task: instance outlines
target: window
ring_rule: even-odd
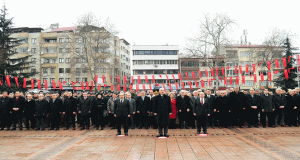
[[[52,81],[55,81],[55,78],[50,78],[51,85],[52,85]]]
[[[80,82],[80,78],[76,78],[76,82]]]
[[[71,42],[71,39],[70,38],[66,38],[65,41],[67,43]]]
[[[80,54],[81,52],[80,48],[76,48],[76,53]]]
[[[81,73],[81,68],[76,68],[76,73]]]
[[[81,38],[75,38],[75,42],[77,43],[81,43]]]
[[[18,47],[16,51],[18,53],[28,53],[28,47]]]
[[[82,68],[82,73],[87,73],[87,68]]]
[[[55,68],[51,68],[51,73],[55,73]]]
[[[82,78],[82,81],[85,82],[87,81],[87,78]]]
[[[32,64],[36,64],[36,58],[31,58],[31,62]]]
[[[36,69],[31,69],[31,73],[36,73]]]
[[[59,78],[59,82],[60,80],[63,84],[64,78]]]
[[[46,81],[48,81],[48,78],[43,78],[43,82],[42,83],[44,83]],[[49,84],[49,83],[48,82],[48,84]]]
[[[65,53],[70,53],[71,52],[71,48],[65,48]]]
[[[65,68],[65,73],[70,73],[70,68]]]
[[[31,41],[32,45],[33,44],[37,43],[36,38],[32,38]]]
[[[43,68],[43,74],[47,74],[48,72],[48,68]]]
[[[63,38],[59,38],[59,43],[63,43],[64,41],[64,39]]]
[[[59,58],[59,63],[64,63],[64,58]]]
[[[59,68],[59,73],[64,73],[64,68]]]
[[[65,80],[67,83],[68,84],[71,82],[70,79],[71,78],[65,78]]]
[[[65,62],[68,63],[70,63],[71,58],[65,58]]]
[[[240,52],[240,57],[245,57],[249,58],[252,57],[252,53],[250,52]]]
[[[63,53],[63,48],[59,48],[59,53]]]
[[[56,53],[57,52],[57,48],[55,47],[44,47],[46,48],[42,48],[42,52],[45,53]]]
[[[45,39],[43,40],[47,43],[56,43],[57,41],[56,37],[55,39]]]
[[[31,48],[31,53],[34,54],[36,53],[36,48]]]

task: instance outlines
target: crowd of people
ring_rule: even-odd
[[[168,128],[173,129],[177,128],[184,129],[197,129],[195,133],[200,134],[202,129],[206,135],[208,126],[215,130],[216,126],[220,128],[237,127],[244,128],[246,123],[249,128],[262,126],[263,128],[281,126],[298,127],[300,119],[300,101],[299,88],[286,92],[278,87],[274,94],[267,89],[262,91],[251,89],[248,91],[240,91],[238,86],[226,90],[216,91],[213,95],[209,89],[205,90],[201,89],[191,92],[184,90],[179,92],[166,90],[162,88],[156,91],[151,90],[136,92],[133,89],[128,92],[100,92],[96,94],[87,92],[79,93],[66,92],[60,93],[50,93],[44,94],[42,91],[38,93],[23,93],[18,91],[9,94],[4,90],[0,95],[0,130],[16,130],[17,126],[22,131],[25,124],[26,130],[44,130],[48,127],[51,130],[59,130],[60,127],[64,127],[64,130],[80,128],[80,130],[89,130],[91,125],[97,130],[103,130],[106,126],[112,129],[117,129],[117,135],[121,135],[121,126],[124,125],[124,133],[128,136],[128,129],[142,128],[149,129],[149,128],[158,129],[159,134],[156,137],[164,136],[168,137]]]

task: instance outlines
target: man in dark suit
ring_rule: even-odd
[[[31,94],[29,94],[28,93],[27,98],[24,109],[25,121],[25,127],[26,127],[28,131],[29,129],[29,122],[30,120],[32,131],[35,128],[36,124],[34,115],[36,106],[35,100],[33,100],[33,98]]]
[[[84,130],[86,125],[86,129],[89,130],[90,124],[89,114],[91,113],[92,107],[93,106],[92,101],[91,99],[87,97],[87,93],[85,93],[87,92],[83,93],[83,97],[80,98],[78,102],[79,102],[78,113],[82,114],[81,115],[81,129],[79,130]]]
[[[275,109],[274,111],[276,116],[278,116],[278,124],[281,124],[281,126],[284,126],[284,122],[283,118],[285,113],[284,109],[286,105],[286,101],[285,96],[281,94],[281,90],[279,87],[277,90],[276,88],[276,92],[273,96],[273,100]]]
[[[239,91],[239,87],[234,87],[234,91],[230,93],[229,94],[229,104],[232,108],[232,112],[231,110],[232,116],[232,120],[231,120],[233,125],[236,125],[232,127],[234,128],[238,125],[242,129],[245,121],[246,111],[246,107],[244,106],[245,98],[244,93],[243,93]]]
[[[114,106],[114,115],[117,119],[117,135],[121,135],[121,125],[124,124],[124,132],[127,137],[128,135],[128,119],[132,113],[131,113],[129,100],[128,100],[123,97],[125,97],[124,92],[120,92],[119,97],[119,99],[115,101]]]
[[[153,110],[154,116],[157,116],[157,122],[159,131],[159,135],[156,136],[159,137],[163,136],[162,131],[163,127],[164,129],[164,135],[165,137],[169,137],[168,132],[168,126],[170,122],[169,117],[172,113],[172,110],[170,97],[164,94],[164,88],[160,88],[159,91],[159,95],[154,97],[153,102]]]
[[[258,128],[258,114],[261,109],[261,97],[256,94],[255,93],[254,89],[250,89],[250,94],[245,95],[246,101],[246,108],[247,112],[248,120],[247,119],[248,128],[252,128],[253,124],[254,126],[254,127]]]
[[[214,117],[217,115],[216,112],[216,106],[214,104],[215,96],[213,95],[211,95],[211,90],[209,89],[208,88],[206,93],[208,93],[205,96],[205,98],[207,98],[210,104],[211,109],[210,107],[210,109],[212,114],[208,117],[208,125],[212,127],[213,129],[215,128],[216,120],[218,118]]]
[[[13,105],[11,106],[12,110],[12,118],[13,126],[12,130],[16,130],[16,126],[18,122],[19,124],[19,128],[21,131],[23,127],[22,122],[22,120],[24,108],[26,103],[25,98],[20,96],[20,92],[16,90],[15,95],[12,99],[12,101]]]
[[[131,129],[134,129],[134,116],[136,112],[136,100],[131,98],[131,94],[129,92],[127,95],[127,98],[130,104],[130,113],[132,113],[130,117],[130,121]]]
[[[265,129],[266,127],[266,117],[268,117],[268,127],[274,127],[275,117],[273,111],[275,110],[273,102],[273,96],[269,94],[269,93],[268,89],[265,89],[263,94],[261,95],[262,101],[262,108],[260,116],[260,121]]]
[[[57,95],[56,94],[52,94],[52,99],[50,99],[48,108],[49,118],[51,126],[52,127],[48,130],[54,130],[55,127],[57,131],[58,129],[59,131],[59,127],[61,118],[60,112],[62,112],[63,103],[61,99],[57,98]]]
[[[150,98],[145,96],[145,91],[141,91],[143,92],[140,92],[140,96],[136,99],[136,107],[137,115],[139,118],[139,129],[141,129],[143,125],[145,125],[145,129],[148,129],[148,116],[150,112],[150,105],[151,103]]]
[[[207,119],[209,115],[210,117],[210,104],[208,99],[204,98],[205,96],[206,95],[202,92],[201,91],[199,95],[200,97],[196,100],[195,105],[193,110],[194,112],[194,116],[197,116],[197,134],[200,134],[201,130],[201,127],[203,127],[203,130],[204,134],[207,134]]]
[[[66,124],[66,128],[63,130],[67,130],[69,129],[70,119],[71,119],[73,130],[77,129],[75,127],[75,117],[77,110],[77,101],[76,99],[72,97],[72,92],[68,92],[67,95],[67,96],[64,101],[64,105],[63,114],[65,118]]]
[[[223,126],[226,128],[229,126],[229,122],[228,120],[230,117],[231,108],[228,103],[228,97],[226,95],[226,91],[220,91],[220,96],[216,97],[214,103],[216,111],[215,113],[218,113],[219,121],[219,127],[220,129],[222,125]]]
[[[176,106],[178,110],[178,115],[180,128],[181,130],[184,126],[187,129],[189,129],[188,124],[190,122],[188,122],[191,118],[190,119],[189,113],[193,111],[190,110],[192,110],[191,101],[190,103],[191,99],[187,96],[187,92],[185,90],[181,90],[180,93],[180,97],[179,95],[176,99]]]
[[[34,115],[36,119],[36,131],[40,130],[41,128],[41,130],[45,130],[45,126],[46,114],[48,106],[48,102],[44,99],[44,95],[42,94],[41,93],[38,97],[38,100],[36,102],[35,114]]]
[[[7,131],[11,130],[10,129],[11,121],[11,115],[10,117],[12,110],[11,106],[13,105],[12,100],[7,96],[7,92],[5,91],[2,92],[2,97],[0,99],[0,124],[1,130],[4,130],[5,127],[7,127]]]

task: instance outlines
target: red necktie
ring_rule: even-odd
[[[202,107],[203,105],[203,98],[201,101]]]

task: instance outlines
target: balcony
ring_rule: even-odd
[[[49,63],[43,62],[41,67],[46,68],[53,68],[56,67],[54,68],[58,67],[58,63]]]
[[[57,57],[58,55],[58,53],[44,53],[42,54],[41,52],[41,57],[45,58],[49,57],[49,58],[53,57]]]
[[[52,33],[54,32],[50,33],[42,33],[42,37],[45,38],[52,38],[53,36],[53,38],[58,36],[58,33],[54,33],[56,32]]]

